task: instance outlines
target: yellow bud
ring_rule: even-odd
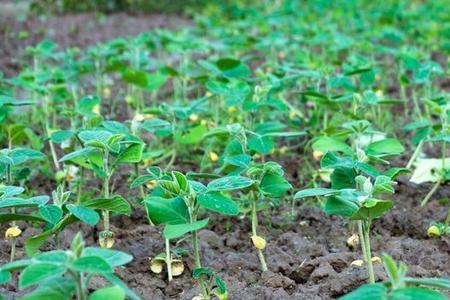
[[[280,59],[284,59],[285,57],[285,53],[282,51],[281,50],[278,54],[278,56]]]
[[[209,91],[208,91],[205,93],[206,97],[211,97],[213,94]]]
[[[251,236],[251,237],[253,244],[257,249],[262,250],[266,247],[266,240],[263,238],[259,236],[255,235]]]
[[[143,162],[145,167],[146,167],[152,164],[152,160],[150,159],[144,159]]]
[[[207,125],[207,121],[203,119],[200,121],[201,125]]]
[[[175,259],[173,260],[172,261],[171,267],[172,271],[172,275],[175,276],[180,276],[184,271],[184,264],[181,260]]]
[[[157,274],[161,273],[163,269],[164,261],[160,259],[155,259],[155,258],[150,260],[150,268],[153,273]]]
[[[313,150],[313,155],[314,159],[318,160],[325,154],[321,151],[319,151],[315,150],[314,152]]]
[[[320,178],[324,181],[327,182],[331,182],[331,175],[333,171],[333,169],[319,169],[318,173]]]
[[[95,114],[100,114],[100,105],[98,104],[94,106],[92,110],[92,112],[97,113]]]
[[[228,295],[227,292],[223,293],[221,293],[217,291],[215,291],[214,295],[215,293],[215,295],[218,299],[219,300],[226,300],[228,299]]]
[[[382,264],[382,261],[380,257],[376,256],[375,256],[371,258],[372,263],[375,264]]]
[[[348,238],[347,241],[347,246],[353,249],[355,249],[359,244],[359,236],[356,234],[354,234]]]
[[[106,86],[103,90],[103,95],[105,98],[109,98],[111,95],[111,90],[107,87]]]
[[[189,116],[189,120],[193,122],[197,121],[199,118],[197,114],[192,114]]]
[[[5,239],[7,239],[7,240],[15,238],[21,235],[22,231],[21,230],[18,226],[12,226],[7,229],[5,233]]]
[[[146,120],[153,119],[154,117],[154,115],[149,113],[147,114],[145,114],[144,117]]]
[[[279,151],[281,153],[279,154],[284,154],[288,151],[288,147],[286,146],[282,146]]]
[[[215,152],[211,151],[210,153],[209,151],[209,156],[210,160],[214,162],[218,161],[219,157]]]
[[[378,90],[377,89],[376,94],[378,97],[382,97],[384,94],[382,90]]]
[[[427,235],[430,237],[439,237],[441,234],[440,230],[437,226],[433,225],[429,227],[427,231]]]
[[[351,262],[351,266],[359,267],[363,266],[364,262],[364,261],[359,259],[357,260],[353,260],[355,261]]]
[[[233,113],[237,111],[235,110],[237,110],[235,106],[230,106],[229,108],[228,106],[228,111],[229,113]]]

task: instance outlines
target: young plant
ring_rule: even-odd
[[[104,122],[103,125],[107,128],[112,128],[113,132],[101,128],[90,130],[86,130],[79,132],[77,136],[83,144],[84,148],[75,151],[64,156],[60,161],[71,161],[77,163],[86,168],[92,169],[95,173],[102,181],[102,187],[103,193],[101,198],[105,201],[114,202],[117,196],[111,195],[111,185],[110,181],[117,167],[121,164],[126,163],[133,164],[141,161],[144,147],[144,143],[139,139],[123,132],[124,127],[119,124],[112,122]],[[110,228],[110,211],[106,209],[102,212],[104,229],[99,236],[99,244],[105,248],[111,248],[114,243],[114,235]]]
[[[387,281],[374,284],[366,284],[344,296],[339,298],[339,300],[386,300],[409,299],[419,299],[444,300],[448,298],[443,294],[435,289],[450,290],[450,281],[445,279],[431,278],[414,278],[406,276],[407,270],[406,264],[402,263],[397,264],[390,255],[384,254],[383,256],[384,266],[388,276],[388,280]]]
[[[240,212],[237,204],[230,198],[229,192],[249,187],[254,183],[251,179],[240,176],[229,176],[215,179],[205,185],[198,181],[190,180],[186,176],[179,172],[174,171],[166,175],[160,171],[156,179],[146,178],[152,180],[156,180],[157,186],[146,200],[145,203],[149,217],[153,224],[165,224],[163,235],[166,241],[166,261],[169,280],[171,280],[171,262],[172,258],[169,247],[170,245],[169,240],[178,239],[187,233],[191,233],[194,258],[196,269],[202,269],[201,256],[201,251],[199,246],[198,231],[206,226],[209,222],[209,218],[198,220],[201,208],[228,215],[236,215]],[[212,294],[203,276],[199,276],[202,299],[210,299]]]
[[[141,298],[128,288],[114,273],[115,269],[128,263],[132,260],[132,256],[122,252],[114,250],[91,247],[85,247],[85,243],[80,232],[74,238],[69,249],[65,251],[61,250],[56,250],[40,253],[28,259],[21,260],[4,265],[0,267],[0,285],[12,280],[12,273],[16,271],[20,271],[19,280],[19,290],[25,290],[37,286],[34,290],[27,292],[26,299],[54,299],[69,300],[74,298],[78,300],[86,300],[103,299],[110,297],[123,300],[127,297],[134,300],[138,300]],[[99,277],[113,285],[97,289],[94,293],[90,293],[90,284],[95,277]]]

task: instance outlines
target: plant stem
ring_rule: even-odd
[[[165,239],[166,257],[166,262],[168,277],[168,281],[171,282],[173,278],[172,275],[172,267],[171,269],[172,260],[170,250],[170,241],[169,239]]]
[[[253,236],[257,236],[257,228],[258,222],[257,218],[256,205],[256,197],[254,192],[252,191],[251,193],[253,194],[252,205],[252,213],[251,217],[252,227],[252,234]],[[267,271],[268,269],[264,256],[263,251],[260,249],[258,249],[258,254],[261,266],[261,268],[263,272]]]
[[[16,238],[12,238],[11,241],[11,245],[10,258],[10,262],[13,262],[15,257],[16,247]]]
[[[372,259],[371,249],[370,240],[370,223],[369,221],[365,221],[363,225],[364,238],[364,242],[366,250],[368,268],[369,276],[369,281],[371,284],[375,283],[375,279],[373,266]]]
[[[425,206],[429,200],[430,200],[433,195],[437,190],[440,185],[440,180],[438,180],[433,187],[421,202],[421,206]]]
[[[407,169],[410,169],[412,165],[416,160],[421,151],[422,147],[423,147],[424,139],[422,139],[416,147],[416,148],[413,154],[408,162],[406,166]]]
[[[448,229],[450,222],[450,206],[449,206],[446,218],[444,224],[446,230],[448,231]]]
[[[110,197],[109,185],[110,177],[108,163],[108,154],[109,153],[105,152],[104,161],[104,166],[103,166],[106,176],[104,179],[103,183],[104,193],[104,198],[107,199]],[[104,210],[103,212],[104,230],[109,232],[109,212],[108,210]]]

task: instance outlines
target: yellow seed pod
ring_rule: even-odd
[[[209,97],[213,95],[210,91],[208,91],[205,93],[206,97]]]
[[[227,292],[223,293],[221,293],[217,291],[214,292],[215,296],[219,299],[217,300],[226,300],[228,299],[228,295]]]
[[[95,114],[100,114],[100,105],[98,104],[94,106],[92,110],[92,112],[97,113]]]
[[[286,56],[284,51],[280,51],[278,54],[278,56],[280,59],[284,59],[285,57]]]
[[[5,233],[5,239],[9,240],[15,238],[16,238],[21,235],[22,231],[21,230],[18,226],[12,226],[7,229]]]
[[[261,157],[261,155],[257,153],[253,155],[254,159],[260,159]]]
[[[371,258],[372,263],[375,264],[382,264],[382,261],[380,257],[376,256],[375,256]]]
[[[146,183],[146,187],[149,189],[153,189],[156,185],[156,180],[152,180]]]
[[[150,159],[144,159],[143,162],[144,166],[147,167],[151,165],[152,164],[152,160]]]
[[[143,114],[137,113],[136,113],[133,119],[134,120],[140,122],[144,120],[145,120],[145,116]]]
[[[197,114],[192,114],[189,116],[189,120],[192,122],[196,122],[199,118]]]
[[[266,247],[266,240],[260,236],[254,235],[250,237],[252,238],[251,239],[253,243],[253,244],[257,249],[262,250]]]
[[[219,156],[215,152],[211,151],[210,153],[209,151],[209,157],[211,161],[215,162],[219,160]]]
[[[439,237],[441,234],[440,230],[437,226],[433,225],[429,227],[427,231],[427,235],[430,237]]]
[[[154,115],[149,113],[148,113],[144,115],[144,118],[147,120],[155,118],[154,117]]]
[[[171,268],[173,277],[174,276],[180,276],[184,271],[184,264],[181,260],[175,259],[173,259],[172,261]]]
[[[191,300],[204,300],[203,296],[199,295],[198,296],[194,296]]]
[[[156,258],[154,258],[150,260],[150,268],[152,272],[156,274],[160,274],[161,273],[163,269],[164,261],[160,259]]]
[[[228,113],[232,113],[236,112],[237,108],[234,106],[229,106],[228,109]]]
[[[350,248],[355,249],[359,244],[359,236],[356,234],[354,234],[348,238],[347,241],[347,246]]]
[[[325,154],[321,151],[315,150],[314,149],[313,154],[314,159],[318,160]]]
[[[378,90],[375,92],[378,97],[383,97],[384,94],[382,90]]]
[[[101,248],[112,248],[115,242],[114,235],[112,232],[108,232],[104,231],[100,233],[99,240],[99,244]]]
[[[331,175],[333,171],[333,169],[319,169],[318,173],[320,178],[324,181],[327,182],[331,182]]]
[[[286,146],[282,146],[279,150],[280,154],[285,155],[283,154],[287,153],[288,149],[288,147]]]
[[[111,96],[111,92],[110,88],[106,87],[103,89],[103,95],[105,98],[109,98]]]
[[[354,260],[353,263],[352,261],[350,265],[355,267],[359,267],[363,266],[364,262],[363,260],[357,259],[359,260]]]

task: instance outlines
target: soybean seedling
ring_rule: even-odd
[[[253,181],[248,178],[240,176],[229,176],[215,179],[208,183],[206,186],[200,182],[188,179],[185,175],[179,172],[174,171],[167,175],[162,175],[156,179],[156,188],[148,198],[145,203],[149,217],[154,224],[165,224],[163,235],[166,241],[166,260],[169,280],[171,280],[171,256],[169,248],[171,240],[180,238],[187,233],[191,233],[194,258],[196,269],[202,269],[201,256],[201,252],[198,239],[198,231],[206,226],[209,222],[209,218],[198,220],[201,208],[228,215],[235,215],[239,213],[239,209],[237,205],[228,195],[230,191],[246,188],[252,185]],[[201,294],[204,299],[210,299],[211,295],[208,286],[203,277],[200,277],[200,284]]]
[[[19,290],[29,290],[29,288],[36,287],[33,291],[27,292],[26,297],[36,299],[74,299],[81,300],[94,299],[100,299],[110,297],[123,300],[127,297],[134,300],[138,300],[141,298],[128,288],[114,273],[115,269],[126,264],[132,260],[132,256],[122,252],[114,250],[91,247],[85,247],[85,243],[80,232],[74,238],[69,249],[65,251],[61,250],[56,250],[40,253],[31,258],[18,261],[7,264],[0,267],[0,284],[6,283],[12,279],[12,272],[16,271],[20,271],[19,280]],[[90,284],[95,277],[99,277],[113,285],[98,289],[90,294]]]
[[[445,279],[431,278],[414,278],[406,276],[407,270],[406,264],[402,263],[397,264],[390,255],[383,254],[384,267],[388,276],[388,280],[386,281],[374,284],[366,284],[344,296],[339,298],[339,300],[385,300],[408,299],[423,299],[444,300],[448,297],[435,289],[450,290],[450,281]]]

